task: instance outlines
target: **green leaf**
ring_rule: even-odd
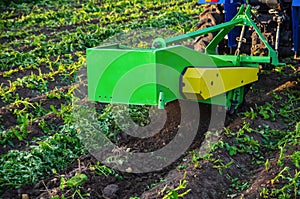
[[[62,176],[60,179],[60,184],[59,188],[62,190],[66,187],[66,183],[64,178]]]
[[[81,185],[87,181],[88,177],[84,174],[76,174],[75,176],[67,180],[67,186],[71,188],[72,187],[76,187],[80,185]]]
[[[20,141],[24,140],[23,139],[22,135],[16,130],[15,129],[14,134],[18,139]]]

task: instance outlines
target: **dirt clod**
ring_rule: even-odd
[[[118,198],[117,195],[118,189],[119,191],[119,186],[116,184],[111,184],[107,186],[103,189],[103,196],[108,199],[114,199]]]

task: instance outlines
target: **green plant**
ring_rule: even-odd
[[[260,197],[265,198],[269,198],[269,194],[270,194],[268,189],[266,188],[260,188],[260,195],[259,193]]]
[[[263,106],[257,106],[258,111],[259,109],[259,113],[263,118],[264,119],[270,119],[271,121],[275,121],[275,117],[276,115],[274,106],[268,102]]]
[[[84,183],[88,180],[87,176],[84,174],[76,174],[76,175],[66,180],[64,179],[66,178],[62,177],[60,179],[60,189],[62,189],[62,190],[66,188],[67,187],[71,188],[78,187],[78,186],[83,184]]]
[[[194,165],[194,168],[199,168],[199,161],[201,158],[199,154],[200,153],[197,153],[194,151],[191,152],[192,156],[192,160],[191,160]]]
[[[300,164],[299,166],[300,158],[300,152],[298,151],[294,151],[291,158],[293,162],[296,167],[296,168],[300,169]]]
[[[39,145],[32,145],[28,151],[11,150],[5,154],[0,155],[0,163],[1,167],[0,174],[0,189],[14,188],[22,185],[23,184],[30,184],[34,183],[41,177],[50,173],[54,169],[61,169],[65,167],[65,165],[69,163],[81,154],[86,153],[83,148],[82,144],[80,142],[78,137],[76,137],[76,131],[71,128],[69,124],[65,124],[63,128],[58,132],[53,135],[48,137],[42,141],[36,143]]]
[[[145,126],[151,123],[150,118],[149,112],[151,107],[152,106],[146,106],[130,105],[129,108],[129,114],[133,121],[140,126]],[[154,111],[153,109],[152,111]]]
[[[267,173],[268,172],[270,167],[269,159],[267,159],[264,165],[265,165],[265,169]]]
[[[245,112],[244,115],[249,118],[252,119],[256,119],[257,118],[257,114],[254,110],[254,109],[250,107],[250,111]]]
[[[158,185],[158,183],[165,182],[167,182],[168,179],[166,179],[160,178],[159,180],[148,185],[147,186],[148,191],[149,190]]]
[[[80,188],[79,190],[79,186],[85,183],[88,179],[88,177],[84,174],[76,174],[76,175],[66,180],[64,179],[66,178],[62,177],[60,179],[60,184],[59,188],[62,190],[66,188],[67,187],[71,189],[73,193],[71,194],[70,198],[74,199],[76,196],[76,194],[79,198],[83,199],[85,197],[89,197],[90,195],[89,193],[83,194],[82,195]],[[62,198],[65,198],[63,195]],[[57,196],[56,196],[56,197],[60,198]]]
[[[101,165],[99,161],[98,161],[96,165],[90,165],[89,168],[92,172],[93,171],[98,175],[103,175],[105,176],[112,175],[116,177],[121,180],[123,179],[123,176],[119,175],[115,170],[108,167],[104,165]]]
[[[192,190],[190,189],[189,189],[183,192],[184,193],[178,193],[181,191],[185,189],[186,189],[187,184],[187,180],[185,180],[186,176],[186,173],[184,173],[184,175],[182,179],[181,178],[179,184],[176,188],[168,190],[167,189],[165,196],[164,194],[163,199],[175,199],[182,198],[186,195]],[[162,190],[162,192],[165,192],[165,190]]]
[[[231,146],[227,143],[225,143],[225,146],[226,148],[229,152],[230,156],[236,155],[238,151],[238,148],[237,147],[233,145],[234,146]]]
[[[236,190],[241,191],[248,189],[250,185],[249,182],[242,182],[238,179],[240,178],[234,178],[232,179],[231,180],[231,187]]]
[[[213,168],[216,168],[221,176],[223,173],[224,172],[221,170],[226,169],[230,168],[230,166],[235,162],[231,161],[227,163],[225,164],[224,165],[224,161],[220,159],[216,159],[212,162],[214,163]]]
[[[188,167],[188,165],[186,164],[181,165],[177,166],[178,171],[179,170],[182,170]]]
[[[284,157],[285,146],[279,146],[280,152],[279,157],[277,163],[279,166],[283,166],[283,162],[282,161]]]

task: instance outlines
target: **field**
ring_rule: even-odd
[[[75,101],[86,102],[86,95],[81,95],[81,99],[74,99],[75,92],[87,86],[87,81],[79,75],[86,69],[85,56],[86,49],[117,40],[144,48],[149,40],[161,36],[181,34],[195,30],[202,7],[197,1],[179,0],[165,1],[161,0],[147,1],[138,0],[122,1],[95,1],[77,0],[65,1],[35,0],[28,3],[1,1],[0,36],[1,45],[0,60],[0,198],[119,198],[174,198],[300,198],[300,72],[300,64],[289,58],[284,59],[286,66],[261,71],[258,82],[252,85],[246,97],[246,102],[234,114],[226,116],[223,129],[208,129],[204,120],[199,127],[198,135],[187,151],[174,163],[158,171],[143,173],[133,173],[130,169],[122,171],[108,167],[88,153],[80,138],[81,130],[74,121]],[[112,122],[114,118],[107,104],[94,103],[101,113],[99,123],[109,138],[122,148],[144,152],[156,150],[173,139],[179,126],[177,122],[180,115],[177,101],[167,105],[166,110],[170,117],[162,131],[152,137],[142,140],[127,136]],[[148,107],[135,107],[133,112],[139,123],[147,124],[148,118],[143,116]],[[202,111],[211,110],[205,105],[200,105]],[[202,153],[203,146],[209,146],[209,151]],[[217,140],[209,140],[217,133]],[[127,35],[138,38],[138,40],[131,39]],[[223,108],[212,106],[218,110]]]

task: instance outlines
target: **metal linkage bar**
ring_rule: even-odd
[[[214,26],[192,32],[174,37],[166,39],[160,38],[155,39],[153,43],[153,48],[160,48],[165,47],[169,44],[180,41],[185,40],[189,38],[194,38],[198,36],[213,32],[219,31],[218,33],[208,45],[206,49],[206,54],[214,55],[216,54],[215,50],[219,44],[224,38],[234,27],[239,26],[249,26],[253,28],[256,32],[261,40],[264,44],[268,50],[268,55],[263,59],[263,63],[265,63],[265,60],[269,60],[269,63],[275,66],[282,65],[282,63],[279,63],[278,57],[276,52],[269,44],[255,23],[251,18],[251,6],[249,5],[246,6],[242,5],[234,18],[230,21]],[[248,56],[250,60],[256,63],[261,63],[262,59],[256,56]],[[235,57],[230,57],[236,60],[235,62],[239,61],[239,54]]]

